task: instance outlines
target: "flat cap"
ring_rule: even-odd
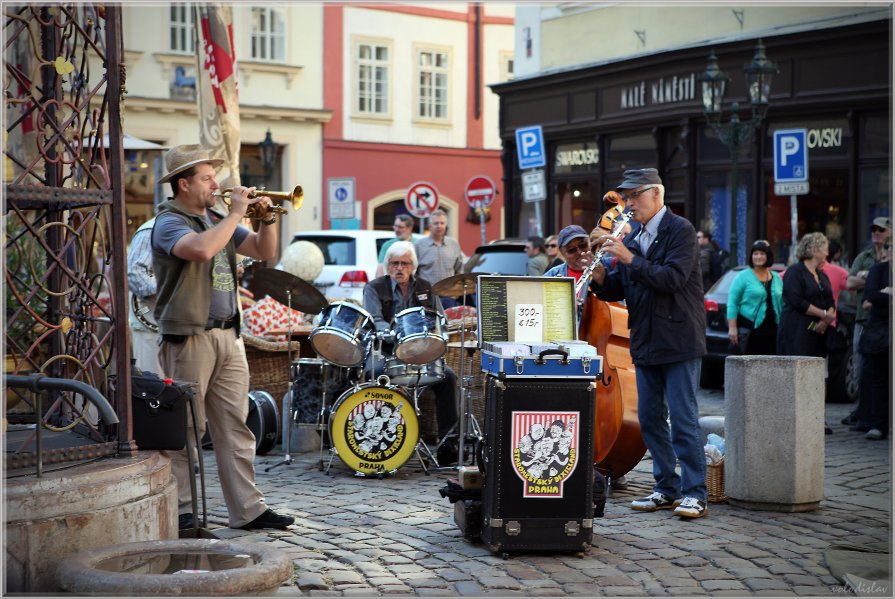
[[[643,169],[634,169],[626,170],[623,174],[624,180],[615,190],[634,189],[646,185],[662,183],[657,170],[653,168],[647,168]]]

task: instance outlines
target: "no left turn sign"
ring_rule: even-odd
[[[410,186],[405,197],[405,206],[412,215],[418,218],[426,218],[438,207],[439,201],[439,197],[438,192],[434,185],[428,182],[416,182]]]

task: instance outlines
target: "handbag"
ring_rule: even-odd
[[[889,323],[885,321],[866,321],[859,340],[858,348],[861,353],[870,354],[874,354],[887,351],[890,344],[890,338]]]
[[[132,410],[133,436],[139,450],[180,450],[186,446],[187,416],[186,410],[187,400],[192,392],[191,386],[174,384],[170,379],[163,380],[153,373],[136,371],[132,376]]]

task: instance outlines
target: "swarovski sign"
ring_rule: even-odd
[[[685,76],[674,76],[668,79],[662,78],[652,82],[644,81],[622,89],[620,96],[620,109],[640,108],[650,105],[656,105],[680,102],[691,101],[696,98],[696,73]]]

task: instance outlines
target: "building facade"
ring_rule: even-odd
[[[497,98],[486,85],[507,80],[512,76],[513,48],[513,6],[494,4],[451,3],[422,5],[401,3],[373,5],[345,3],[324,6],[324,104],[333,111],[333,118],[324,126],[323,163],[325,181],[353,180],[357,207],[353,219],[324,217],[324,225],[334,228],[390,229],[396,215],[408,213],[404,198],[412,184],[426,181],[439,193],[439,207],[448,212],[448,235],[455,237],[468,255],[481,243],[483,234],[478,217],[465,200],[465,185],[475,176],[489,177],[497,187],[486,217],[484,236],[489,240],[502,236],[503,207]]]
[[[601,196],[617,185],[625,168],[656,166],[667,188],[666,203],[736,255],[736,199],[731,189],[732,159],[728,147],[705,121],[699,77],[712,50],[730,79],[722,119],[729,122],[732,102],[739,102],[741,120],[750,119],[743,65],[752,59],[759,38],[779,70],[773,80],[767,116],[737,157],[737,192],[746,199],[746,248],[757,238],[769,239],[780,261],[786,262],[791,252],[793,223],[798,235],[818,230],[844,245],[847,260],[868,242],[871,219],[891,212],[891,8],[862,10],[855,14],[821,13],[807,18],[788,11],[771,27],[773,13],[746,13],[757,26],[747,31],[729,32],[727,25],[708,20],[698,31],[700,40],[687,42],[680,35],[681,27],[658,27],[656,22],[675,23],[682,18],[673,7],[651,9],[648,23],[635,18],[645,7],[602,11],[573,6],[563,19],[554,18],[556,9],[529,9],[529,15],[517,15],[517,78],[492,87],[500,97],[508,236],[526,236],[538,223],[549,233],[573,222],[591,229],[602,209]],[[782,129],[807,129],[809,150],[809,194],[797,196],[795,213],[791,212],[791,197],[774,195],[772,135]],[[522,172],[518,166],[515,129],[541,124],[547,153],[547,199],[539,204],[523,202]],[[601,28],[618,32],[612,40],[594,33],[597,16]],[[610,57],[598,61],[588,52],[603,52]],[[649,33],[666,30],[663,40]],[[580,33],[589,22],[591,36]],[[568,49],[580,41],[575,55]]]

